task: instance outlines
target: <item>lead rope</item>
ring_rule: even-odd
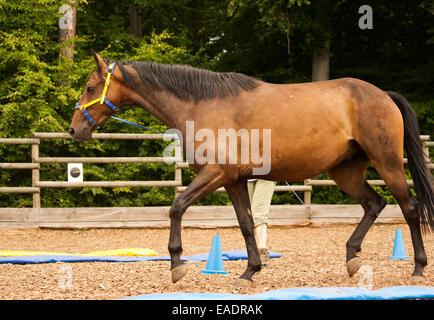
[[[167,136],[176,140],[179,139],[178,136],[174,135],[171,135],[159,132],[149,128],[135,123],[118,117],[112,116],[110,117],[114,119],[136,127],[149,131],[165,136]]]
[[[312,212],[310,206],[307,206],[298,195],[289,183],[285,181],[285,183],[289,186],[291,190],[300,202],[301,202],[305,209],[309,214],[310,217],[312,214]],[[330,240],[337,246],[338,246],[337,244],[327,231],[325,229],[319,221],[318,223],[323,231],[329,239]]]
[[[149,128],[135,123],[118,117],[112,116],[110,117],[112,118],[119,121],[126,123],[130,125],[135,126],[142,129],[156,133],[162,135],[166,135],[166,134],[159,132]],[[167,136],[171,136],[171,137],[173,136],[169,135]]]

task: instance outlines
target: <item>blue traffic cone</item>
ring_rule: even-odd
[[[400,229],[396,229],[394,246],[393,251],[393,256],[388,259],[405,260],[409,259],[409,256],[406,255],[402,234]]]
[[[220,237],[218,234],[214,235],[212,244],[207,263],[206,270],[202,270],[201,273],[208,274],[226,274],[229,272],[224,270],[223,263],[221,247]]]

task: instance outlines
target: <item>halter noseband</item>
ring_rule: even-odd
[[[110,81],[110,78],[116,65],[115,61],[108,66],[107,71],[107,76],[104,87],[103,92],[100,98],[95,99],[81,106],[78,102],[75,107],[75,109],[77,109],[81,110],[91,124],[96,128],[99,126],[92,118],[86,110],[86,108],[87,108],[99,102],[102,104],[104,103],[116,113],[119,109],[109,101],[106,97],[106,96]]]

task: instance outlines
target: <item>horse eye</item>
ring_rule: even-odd
[[[92,93],[93,92],[95,88],[93,87],[88,87],[87,90],[88,93]]]

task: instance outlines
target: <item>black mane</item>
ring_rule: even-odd
[[[259,84],[258,80],[240,73],[226,72],[224,73],[214,72],[185,65],[170,65],[147,61],[115,61],[123,75],[125,84],[132,89],[137,85],[133,81],[131,76],[124,67],[124,65],[131,65],[138,73],[143,82],[155,90],[167,90],[182,100],[193,100],[197,101],[201,100],[212,99],[218,97],[223,98],[229,95],[237,96],[241,90],[249,91],[255,89]]]

